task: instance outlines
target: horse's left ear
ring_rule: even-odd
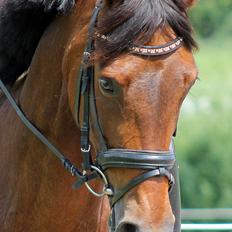
[[[183,0],[183,2],[186,7],[186,8],[190,8],[191,7],[195,4],[196,4],[197,0]]]

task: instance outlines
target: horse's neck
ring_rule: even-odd
[[[68,94],[68,87],[70,92],[75,91],[75,83],[78,70],[82,57],[82,52],[80,52],[84,47],[86,42],[83,38],[79,38],[77,33],[88,25],[81,25],[82,18],[87,16],[75,17],[82,12],[86,13],[87,9],[83,8],[88,6],[88,11],[91,12],[92,10],[86,3],[86,1],[80,1],[72,15],[61,18],[54,22],[45,34],[41,41],[32,61],[30,71],[19,100],[21,107],[31,121],[39,127],[45,135],[55,141],[64,152],[68,154],[78,162],[80,161],[80,156],[78,151],[80,151],[79,142],[80,133],[75,123],[74,118],[71,112],[71,108],[73,104],[70,100]],[[88,22],[88,17],[84,21]],[[84,29],[85,33],[88,30]],[[78,161],[76,157],[79,157]]]
[[[7,176],[8,169],[2,179],[4,184],[7,180],[8,184],[1,188],[2,194],[6,194],[8,200],[4,204],[0,212],[0,215],[4,215],[4,221],[10,222],[9,228],[18,228],[18,230],[10,229],[6,231],[65,231],[86,231],[96,231],[98,220],[106,220],[99,217],[99,205],[102,203],[97,199],[92,197],[85,188],[81,188],[78,192],[72,190],[71,186],[75,179],[71,178],[54,156],[47,148],[25,128],[19,120],[15,119],[15,114],[12,114],[11,124],[14,121],[17,126],[9,125],[12,127],[8,137],[12,139],[11,144],[5,146],[7,150],[4,161],[8,166],[11,174]],[[30,71],[19,98],[19,102],[22,109],[30,120],[64,153],[75,163],[80,165],[81,161],[79,140],[80,140],[79,130],[75,124],[68,100],[67,85],[67,81],[63,76],[63,71],[65,51],[68,49],[66,39],[63,35],[68,34],[72,28],[69,18],[62,20],[59,25],[52,25],[41,41],[32,62]],[[80,201],[78,200],[78,196],[84,196]],[[96,190],[101,190],[101,186],[97,186]],[[0,228],[2,222],[0,216]],[[104,229],[98,229],[101,231],[107,231]],[[76,51],[72,58],[75,58]],[[85,13],[85,8],[81,10]]]
[[[66,207],[67,202],[69,198],[73,200],[76,192],[71,190],[71,186],[74,180],[66,172],[61,164],[49,150],[46,146],[39,142],[25,126],[19,125],[23,129],[16,136],[15,140],[17,148],[15,152],[15,168],[10,172],[15,172],[14,179],[11,186],[12,190],[16,196],[22,196],[21,200],[16,199],[12,199],[10,203],[18,213],[19,208],[25,209],[25,215],[28,207],[31,207],[34,212],[35,217],[43,215],[42,219],[42,225],[46,228],[46,224],[52,211]],[[53,58],[58,64],[50,67],[46,66],[40,67],[34,65],[31,70],[19,98],[19,104],[26,115],[40,130],[48,138],[64,153],[72,160],[76,163],[80,165],[81,158],[79,152],[79,131],[74,122],[68,103],[66,82],[62,80],[61,69],[57,56]],[[71,218],[75,221],[74,215],[74,211],[68,206]],[[41,228],[34,222],[32,217],[31,220],[34,224],[29,224],[33,228]],[[39,201],[39,208],[33,203]],[[56,217],[60,218],[58,211]],[[37,63],[37,57],[35,62]]]
[[[47,51],[43,49],[35,56],[30,72],[20,96],[19,101],[21,108],[32,123],[37,126],[39,130],[65,154],[67,154],[68,158],[75,161],[79,165],[81,161],[79,141],[80,134],[72,115],[68,101],[67,86],[67,82],[62,77],[62,63],[61,65],[62,51],[58,48],[54,48],[55,52],[60,53],[53,57],[50,63],[45,53],[51,53],[52,51]],[[27,153],[28,156],[33,156],[33,162],[40,164],[43,171],[47,170],[51,173],[58,175],[61,173],[64,174],[59,168],[60,163],[55,161],[55,157],[46,146],[41,143],[35,142],[36,139],[32,136],[31,132],[28,132],[29,139],[28,141],[34,149],[37,154]],[[43,159],[46,162],[50,162],[50,166],[44,165]],[[42,64],[38,61],[43,57]],[[28,162],[27,166],[31,166]],[[43,172],[39,175],[43,175]]]

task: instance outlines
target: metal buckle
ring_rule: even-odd
[[[83,53],[83,63],[87,65],[89,63],[91,56],[90,52],[86,51]]]
[[[89,145],[88,149],[82,148],[81,146],[81,152],[87,153],[90,152],[91,148],[91,145]]]
[[[170,173],[169,186],[169,192],[171,192],[173,188],[173,187],[175,184],[175,180],[174,176]]]
[[[103,197],[105,195],[112,196],[113,194],[113,193],[112,189],[107,186],[109,186],[108,181],[105,175],[98,167],[91,165],[91,168],[97,172],[102,179],[104,183],[104,184],[103,188],[102,193],[99,193],[93,190],[91,186],[86,182],[85,181],[85,185],[90,192],[94,195],[98,197]],[[87,172],[84,169],[83,174],[84,175],[86,175]]]

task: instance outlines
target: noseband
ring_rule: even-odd
[[[78,178],[73,188],[78,188],[85,184],[92,194],[98,196],[109,195],[111,209],[128,192],[141,183],[153,177],[163,176],[167,178],[170,191],[174,183],[174,178],[170,172],[175,162],[175,154],[170,151],[164,152],[140,150],[114,149],[109,149],[103,135],[103,132],[99,122],[96,104],[94,84],[94,65],[90,65],[89,61],[91,53],[94,49],[94,36],[104,40],[108,40],[108,36],[97,34],[94,30],[100,10],[103,2],[98,0],[94,9],[89,28],[89,35],[83,57],[83,60],[80,68],[79,77],[77,80],[76,93],[74,108],[76,122],[81,131],[81,150],[83,157],[83,170],[81,171],[69,160],[31,123],[19,107],[0,79],[0,87],[17,113],[19,117],[28,129],[43,143],[44,143],[63,164],[64,166],[72,175]],[[170,42],[161,46],[140,46],[134,45],[128,49],[128,52],[140,56],[160,56],[172,53],[182,46],[182,38],[177,38]],[[116,190],[109,182],[105,171],[110,168],[135,169],[141,170],[142,173],[131,180],[121,189]],[[91,155],[91,148],[89,136],[91,128],[97,135],[100,149],[94,161]],[[97,193],[89,186],[88,181],[99,177],[104,181],[103,193]],[[112,215],[110,225],[111,231],[115,231],[114,215]],[[81,121],[80,119],[80,110],[81,106],[83,113]],[[91,126],[90,124],[91,117]]]

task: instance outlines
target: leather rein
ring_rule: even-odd
[[[81,150],[83,158],[82,170],[78,169],[57,147],[48,140],[26,116],[17,104],[12,95],[0,79],[0,87],[18,116],[24,124],[62,163],[66,170],[78,179],[72,187],[79,188],[84,184],[95,196],[101,197],[105,195],[109,195],[110,204],[113,212],[111,216],[110,230],[115,232],[114,209],[114,205],[128,192],[133,188],[150,178],[159,176],[163,176],[167,178],[169,182],[169,189],[170,191],[174,183],[174,178],[170,171],[176,161],[174,152],[170,151],[164,152],[140,150],[116,149],[109,149],[105,140],[103,134],[98,117],[94,88],[94,65],[89,65],[89,61],[91,53],[94,49],[94,29],[96,24],[99,13],[103,3],[98,0],[94,9],[89,28],[89,34],[79,74],[79,78],[77,78],[76,94],[74,108],[77,126],[81,129]],[[142,174],[130,180],[128,184],[121,189],[116,191],[109,182],[105,171],[110,168],[129,168],[143,170]],[[130,53],[142,56],[159,56],[171,53],[182,46],[182,38],[176,38],[171,42],[161,46],[133,46],[128,49]],[[91,147],[89,135],[91,129],[97,133],[100,150],[95,161],[93,159],[91,155]],[[89,181],[100,177],[103,182],[103,189],[101,193],[95,192],[88,183]],[[101,39],[107,39],[107,36],[96,34],[95,35]],[[82,120],[79,119],[81,106],[83,114]]]

